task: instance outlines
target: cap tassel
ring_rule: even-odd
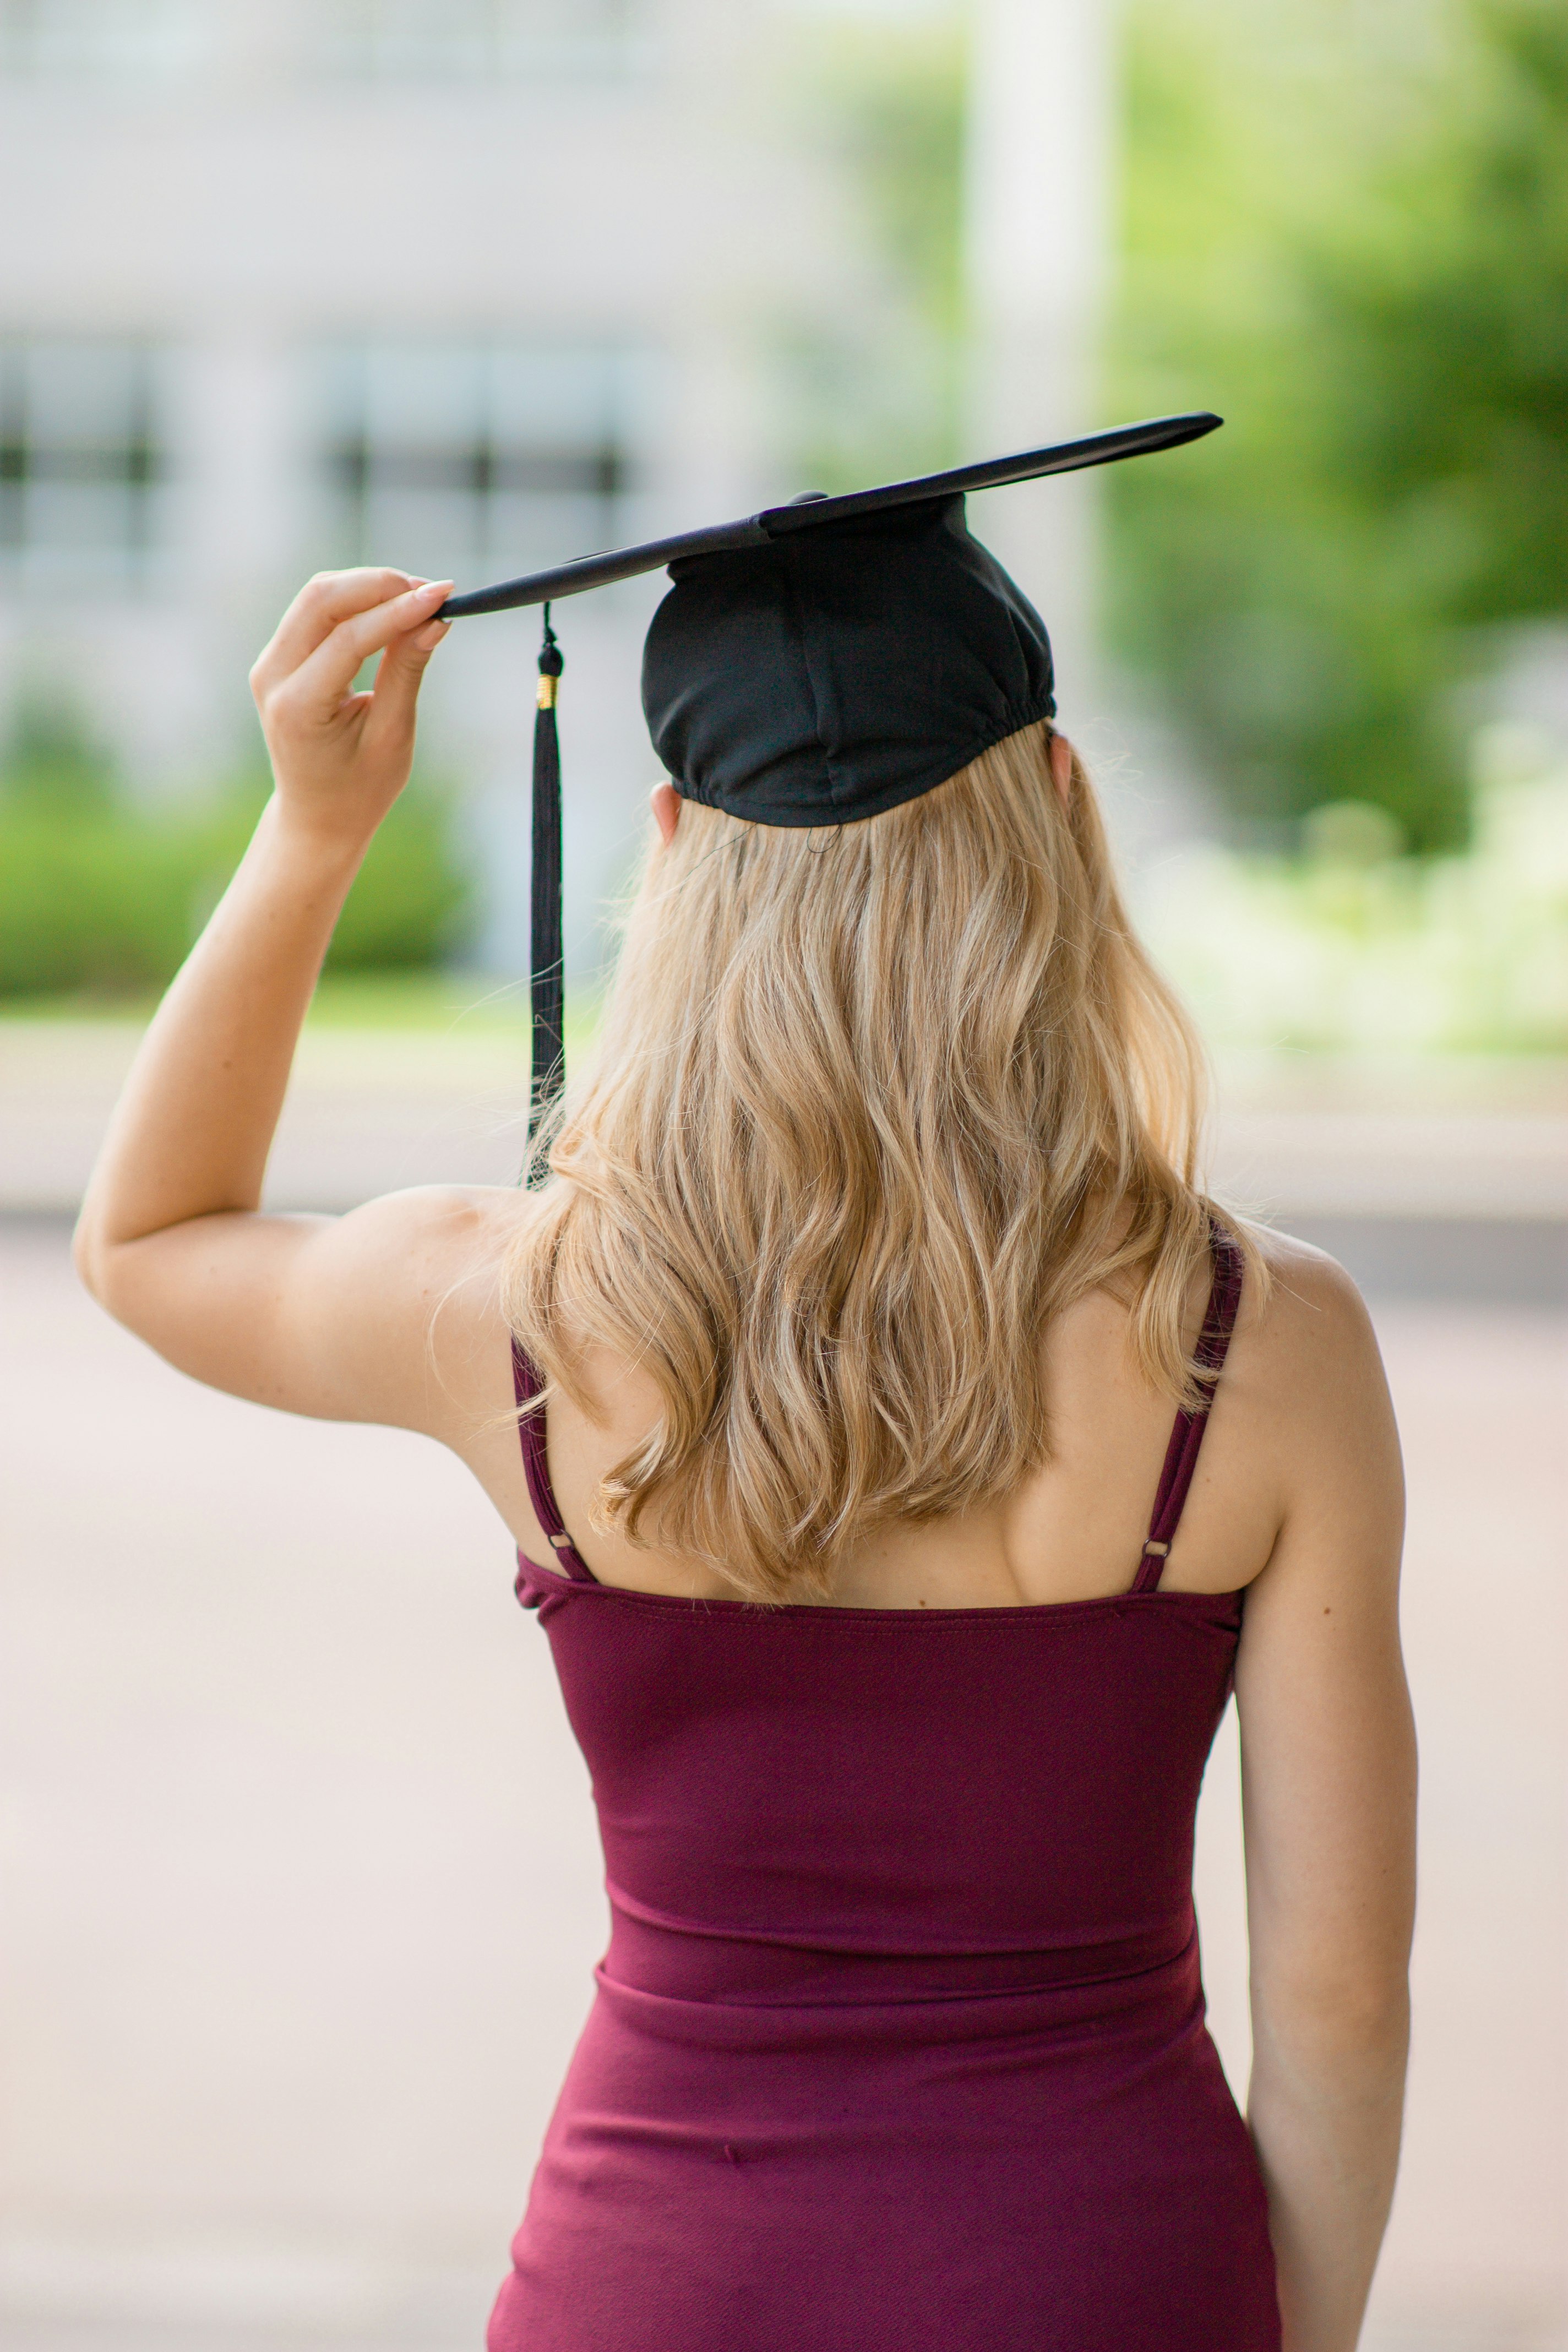
[[[563,663],[546,603],[543,613],[543,640],[539,657],[538,703],[533,740],[531,924],[531,1069],[529,1132],[529,1171],[535,1181],[540,1172],[533,1162],[539,1132],[564,1084],[561,778],[556,703]]]

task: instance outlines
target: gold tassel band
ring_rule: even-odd
[[[556,677],[541,673],[538,682],[537,697],[538,706],[541,709],[552,709],[556,706],[559,681]]]

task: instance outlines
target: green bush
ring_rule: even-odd
[[[36,771],[20,783],[9,776],[0,804],[0,997],[72,992],[134,993],[163,986],[174,975],[239,859],[261,804],[260,792],[245,788],[191,809],[147,810],[95,791],[47,791]],[[329,958],[329,969],[355,971],[429,967],[461,943],[471,892],[455,851],[451,801],[431,788],[413,787],[395,806],[374,844],[350,895]]]
[[[451,802],[433,790],[405,794],[381,829],[345,905],[328,959],[329,971],[352,972],[428,968],[446,960],[466,939],[473,893],[457,854]]]

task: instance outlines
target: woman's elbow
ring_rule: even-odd
[[[1263,2063],[1272,2054],[1292,2070],[1303,2066],[1311,2071],[1393,2063],[1402,2068],[1409,2037],[1410,2004],[1407,1958],[1404,1951],[1393,1951],[1350,1965],[1254,1970],[1251,1992],[1255,2049]]]
[[[79,1214],[72,1237],[71,1253],[77,1276],[95,1301],[118,1320],[127,1321],[124,1290],[125,1246],[113,1242],[105,1232],[102,1218],[95,1213],[90,1200]]]
[[[104,1294],[106,1257],[97,1221],[88,1205],[80,1213],[74,1229],[71,1246],[72,1261],[79,1279],[92,1297],[101,1304],[107,1304]]]

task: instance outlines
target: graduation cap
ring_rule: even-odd
[[[446,600],[438,617],[447,619],[543,605],[533,761],[531,980],[532,1032],[530,1146],[563,1082],[560,761],[555,709],[563,661],[549,614],[555,600],[668,566],[674,584],[655,614],[645,648],[642,698],[654,745],[680,793],[756,823],[797,827],[848,824],[880,813],[946,782],[992,744],[1056,711],[1051,649],[1045,625],[1020,589],[964,526],[964,494],[1182,445],[1213,431],[1223,420],[1205,412],[1146,421],[1081,439],[842,496],[811,494],[742,520],[582,559]]]

